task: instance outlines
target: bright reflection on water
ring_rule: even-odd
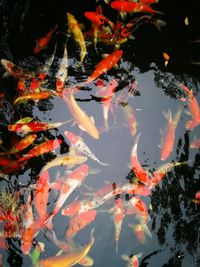
[[[150,63],[149,70],[143,72],[129,60],[128,54],[131,50],[130,46],[125,46],[126,54],[120,61],[118,68],[112,70],[101,78],[107,82],[117,79],[119,84],[112,100],[112,104],[108,117],[109,130],[105,130],[102,107],[102,103],[98,101],[98,89],[95,81],[85,86],[75,95],[78,105],[88,114],[94,117],[95,123],[100,133],[100,139],[94,140],[77,126],[73,121],[58,128],[38,133],[37,138],[38,143],[42,142],[44,137],[50,139],[59,138],[63,140],[61,147],[56,149],[56,155],[63,154],[68,154],[70,143],[63,133],[67,130],[71,131],[82,138],[96,156],[103,162],[109,163],[111,166],[102,166],[88,157],[87,163],[91,172],[87,177],[82,185],[71,194],[63,206],[86,197],[87,193],[91,194],[106,185],[115,183],[120,186],[133,180],[134,176],[130,164],[130,155],[135,139],[130,133],[128,123],[124,115],[124,109],[128,106],[132,108],[137,122],[137,134],[140,133],[137,152],[140,163],[151,174],[164,163],[160,158],[160,150],[161,138],[160,129],[165,129],[167,121],[163,115],[163,111],[171,110],[173,116],[181,107],[183,110],[176,131],[174,148],[166,162],[185,162],[185,164],[175,167],[168,171],[165,177],[151,192],[149,196],[141,196],[148,209],[149,217],[147,224],[153,238],[147,236],[144,244],[140,243],[129,224],[137,225],[139,222],[135,214],[124,217],[117,254],[115,248],[113,215],[114,197],[98,208],[96,218],[93,222],[78,233],[74,238],[75,244],[84,246],[89,240],[91,231],[94,227],[95,242],[88,255],[94,260],[94,267],[107,266],[113,266],[118,267],[127,266],[127,262],[122,259],[123,253],[129,256],[142,253],[138,263],[140,267],[194,267],[200,265],[200,254],[199,206],[193,202],[196,193],[199,189],[200,161],[199,150],[188,148],[194,137],[200,138],[199,125],[192,131],[186,131],[185,124],[191,117],[185,112],[188,110],[186,102],[180,101],[186,94],[175,84],[179,81],[191,89],[200,104],[199,90],[200,86],[199,81],[195,76],[185,73],[180,75],[168,72],[168,68],[160,67],[154,62]],[[7,131],[5,125],[15,121],[20,117],[30,116],[40,121],[51,123],[64,122],[70,119],[71,115],[64,101],[59,97],[55,97],[36,103],[30,101],[13,108],[11,95],[0,100],[1,110],[0,116],[2,144],[7,148],[16,140],[16,136]],[[23,205],[26,200],[29,192],[33,194],[38,175],[42,167],[55,156],[48,154],[30,160],[21,171],[12,173],[9,178],[9,182],[1,179],[1,192],[5,190],[12,193],[20,192],[18,205]],[[20,236],[6,238],[6,247],[0,246],[0,252],[3,256],[3,266],[31,266],[31,258],[22,254],[20,247]],[[69,75],[68,84],[75,84],[83,80],[89,75],[100,58],[93,58],[89,56],[88,61],[77,69],[72,67],[77,63],[77,58],[69,57]],[[55,255],[59,250],[47,236],[47,230],[41,230],[34,240],[31,253],[38,242],[44,242],[45,250],[41,253],[40,258],[45,258]],[[64,241],[70,218],[63,216],[58,211],[53,220],[53,229],[58,239]],[[48,212],[52,211],[59,195],[59,191],[49,190]],[[49,172],[52,181],[66,171],[66,166],[50,168]],[[52,66],[52,75],[45,87],[50,88],[54,87],[55,66]],[[2,79],[2,84],[12,88],[14,82]],[[137,87],[132,93],[127,90],[137,80]],[[2,240],[4,236],[5,221],[0,225]],[[126,204],[130,196],[122,194],[121,198]],[[1,197],[1,209],[4,207]],[[34,216],[36,216],[36,211],[34,206]]]

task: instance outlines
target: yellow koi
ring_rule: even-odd
[[[76,265],[79,262],[87,255],[91,248],[94,242],[93,230],[92,229],[91,235],[91,239],[89,243],[82,249],[76,251],[63,254],[64,255],[50,257],[46,259],[43,259],[39,261],[39,266],[42,267],[68,267]]]
[[[78,22],[72,14],[68,13],[67,12],[67,16],[69,28],[69,33],[70,31],[73,35],[75,40],[79,45],[81,50],[81,54],[80,59],[82,63],[87,53],[86,45],[85,43],[84,36],[81,30],[80,26]]]

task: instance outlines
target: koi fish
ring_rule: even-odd
[[[82,63],[87,53],[86,45],[85,43],[84,36],[81,30],[80,26],[78,22],[73,15],[68,12],[67,13],[68,22],[69,32],[71,32],[72,33],[76,42],[78,43],[81,50],[81,57],[80,59],[81,63]]]
[[[36,75],[32,72],[25,72],[24,70],[17,66],[13,63],[10,61],[5,59],[1,59],[1,63],[4,68],[8,74],[12,76],[17,79],[23,78],[23,79],[27,80],[32,78]]]
[[[123,107],[124,114],[126,119],[128,123],[130,132],[133,137],[136,135],[137,131],[137,122],[132,108],[128,105],[124,106],[126,107]]]
[[[51,91],[43,91],[39,92],[36,92],[23,94],[22,96],[17,97],[14,101],[13,105],[19,104],[25,101],[30,100],[37,101],[49,98],[50,96],[55,95],[55,92]]]
[[[65,131],[64,133],[69,140],[75,148],[82,152],[84,154],[100,164],[100,165],[104,166],[108,166],[111,164],[101,162],[92,152],[86,144],[77,136],[73,133],[68,131]]]
[[[168,62],[170,58],[168,54],[164,52],[163,53],[163,57],[165,60],[165,68],[168,64]]]
[[[142,221],[142,222],[146,222],[148,218],[148,211],[145,203],[138,197],[135,197],[135,196],[131,198],[130,201],[135,209],[136,209],[136,211]]]
[[[180,83],[176,84],[184,91],[187,93],[188,97],[188,104],[190,115],[191,113],[192,120],[188,121],[186,124],[186,129],[191,130],[200,124],[200,108],[198,102],[196,98],[193,94],[192,90],[191,90],[187,87]]]
[[[37,157],[43,154],[48,153],[56,149],[62,142],[62,140],[60,139],[56,139],[54,140],[50,140],[43,142],[35,147],[34,147],[25,155],[17,161],[19,163],[31,159],[29,158]]]
[[[198,139],[194,138],[194,139],[190,144],[190,148],[196,149],[200,149],[200,138]]]
[[[123,51],[121,50],[116,50],[105,58],[100,61],[96,66],[94,71],[93,72],[87,79],[85,82],[85,83],[89,83],[91,82],[100,76],[108,71],[114,67],[121,58],[123,54]]]
[[[123,219],[125,215],[124,213],[124,209],[122,201],[120,198],[118,198],[115,200],[114,211],[114,216],[113,214],[115,229],[115,234],[116,248],[116,252],[118,252],[118,244],[120,236],[121,230]]]
[[[139,259],[142,255],[142,253],[138,253],[140,254],[134,255],[131,257],[130,257],[127,255],[122,255],[122,259],[123,259],[128,262],[127,265],[127,267],[139,267],[139,262],[138,257]]]
[[[68,252],[59,256],[55,256],[47,258],[48,259],[43,259],[39,261],[39,266],[44,267],[55,267],[59,266],[60,267],[73,266],[80,262],[83,258],[85,258],[88,253],[90,250],[95,240],[93,236],[93,231],[92,229],[91,235],[91,239],[89,243],[83,248],[82,248],[77,251],[72,252]]]
[[[53,210],[50,214],[45,222],[45,224],[47,223],[51,223],[52,220],[55,215],[60,209],[71,193],[81,184],[84,179],[88,174],[88,166],[87,164],[83,164],[73,171],[70,175],[66,177],[64,182],[61,187],[60,192],[60,194],[56,202],[55,206]]]
[[[83,163],[87,161],[87,157],[83,156],[75,155],[62,155],[58,156],[54,159],[49,162],[42,168],[41,173],[53,167],[58,166],[65,166],[63,165],[71,166]]]
[[[60,63],[60,66],[57,73],[56,74],[56,90],[58,94],[58,95],[62,95],[63,90],[64,88],[68,73],[68,55],[66,45],[64,49],[63,57]]]
[[[89,135],[95,139],[99,139],[99,133],[93,121],[78,105],[72,93],[69,98],[67,96],[63,96],[64,101],[65,101],[68,106],[70,112],[72,116],[81,129],[86,131]]]
[[[91,199],[87,198],[79,201],[75,201],[71,203],[62,209],[61,214],[65,216],[73,216],[77,214],[80,214],[86,211],[93,210],[101,206],[107,199],[108,198],[104,197],[95,196]]]
[[[37,137],[37,135],[35,134],[31,134],[29,135],[28,135],[15,144],[14,145],[9,151],[0,152],[0,155],[8,155],[17,153],[23,150],[29,146],[34,142]]]
[[[153,9],[150,6],[143,3],[132,2],[124,1],[114,1],[110,4],[111,8],[112,8],[118,11],[128,13],[133,13],[142,12],[155,14],[156,13],[160,13],[160,12]]]
[[[182,110],[183,109],[178,110],[173,119],[172,114],[170,109],[168,112],[169,113],[163,112],[163,114],[164,116],[168,122],[167,126],[162,134],[162,138],[161,153],[161,160],[166,160],[169,156],[173,150],[175,139],[175,134],[178,123],[179,122]]]
[[[36,45],[33,51],[35,55],[36,54],[38,53],[42,50],[46,48],[51,39],[53,35],[53,34],[57,28],[57,25],[52,29],[44,36],[40,38],[36,41]]]
[[[26,134],[32,132],[38,132],[47,130],[59,127],[68,122],[59,122],[51,124],[50,124],[43,122],[36,121],[32,118],[26,117],[18,121],[14,124],[10,124],[8,125],[8,129],[9,131],[13,131],[19,134]]]
[[[153,173],[151,181],[150,189],[156,186],[166,175],[169,170],[176,166],[178,166],[186,163],[184,162],[169,162],[171,163],[166,163],[162,165],[155,171]]]
[[[47,206],[49,193],[50,185],[50,179],[48,171],[43,171],[45,172],[42,172],[37,181],[36,186],[34,192],[34,203],[37,213],[42,222],[43,221],[47,218]]]
[[[137,152],[137,148],[140,135],[139,133],[138,136],[137,136],[131,152],[131,154],[130,161],[132,170],[138,179],[140,181],[147,185],[151,184],[150,183],[150,179],[149,175],[143,168],[140,163],[138,159]]]
[[[51,239],[58,248],[62,250],[59,252],[69,252],[75,250],[73,249],[77,249],[75,246],[75,248],[68,243],[67,242],[58,240],[54,232],[53,232],[52,236],[48,231],[46,234],[47,237]],[[92,266],[94,262],[93,259],[88,256],[86,256],[77,263],[83,266]],[[61,254],[59,253],[57,253],[57,256]]]
[[[78,232],[84,228],[93,221],[95,220],[97,214],[96,210],[90,210],[85,212],[84,212],[80,214],[75,215],[70,221],[66,232],[66,239],[68,240],[75,236]]]
[[[114,78],[108,85],[103,94],[102,100],[103,110],[103,114],[105,126],[107,130],[109,129],[108,122],[108,114],[110,107],[112,99],[113,96],[116,88],[118,84],[118,83]]]
[[[140,243],[144,244],[146,240],[145,234],[147,234],[151,239],[152,237],[151,233],[148,228],[148,227],[145,223],[141,223],[141,224],[134,225],[130,224],[129,225],[132,229],[133,227],[133,230],[137,237]]]

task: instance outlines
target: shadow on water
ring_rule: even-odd
[[[189,87],[199,102],[199,88],[200,56],[198,17],[196,0],[186,4],[181,1],[174,3],[165,0],[161,0],[154,7],[165,14],[158,17],[168,23],[160,32],[153,26],[145,23],[134,32],[135,39],[121,45],[124,54],[118,69],[110,70],[104,79],[109,82],[115,78],[119,80],[119,85],[116,92],[116,99],[122,91],[126,95],[128,86],[136,80],[138,84],[137,92],[128,95],[122,103],[114,105],[113,114],[110,118],[110,132],[102,132],[101,138],[96,142],[92,142],[91,138],[84,135],[84,140],[99,156],[104,162],[109,162],[112,167],[102,168],[101,173],[93,174],[87,178],[86,185],[96,190],[104,186],[106,181],[111,183],[122,184],[134,181],[135,175],[127,166],[130,160],[130,152],[134,142],[130,134],[122,113],[124,106],[128,105],[133,108],[138,124],[138,131],[141,135],[138,145],[138,156],[142,165],[151,175],[162,163],[160,156],[160,150],[157,146],[161,139],[159,129],[165,127],[166,123],[162,113],[170,108],[173,115],[182,106],[185,112],[188,106],[179,100],[186,96],[176,83],[180,82]],[[119,253],[115,254],[114,228],[110,213],[99,212],[96,221],[92,223],[91,229],[95,227],[95,242],[92,249],[91,256],[94,260],[94,266],[126,266],[127,262],[121,259],[121,254],[133,255],[143,252],[139,267],[195,267],[200,266],[200,230],[199,226],[200,214],[199,205],[193,202],[196,192],[200,190],[199,176],[200,172],[200,157],[199,150],[190,149],[190,145],[195,135],[199,137],[199,126],[192,131],[186,131],[185,124],[189,116],[183,112],[177,130],[174,150],[168,162],[185,162],[185,164],[175,167],[168,171],[164,179],[152,190],[150,195],[141,197],[148,207],[149,217],[148,226],[152,234],[152,239],[148,239],[144,245],[138,241],[128,224],[133,222],[138,223],[135,217],[125,218],[119,244]],[[82,12],[95,9],[96,5],[94,0],[58,1],[37,1],[25,0],[20,2],[0,0],[0,21],[2,25],[0,32],[0,58],[5,58],[30,71],[43,65],[53,52],[55,43],[57,43],[58,49],[45,88],[55,88],[55,75],[63,50],[63,44],[67,41],[69,45],[69,84],[75,84],[85,79],[94,67],[101,59],[101,54],[111,52],[113,48],[102,44],[98,44],[99,55],[91,44],[85,63],[77,69],[73,67],[78,61],[79,54],[71,38],[66,34],[67,28],[65,16],[66,10],[71,11],[86,27],[90,27]],[[31,100],[23,104],[15,106],[11,103],[16,95],[17,81],[11,77],[5,78],[0,79],[0,91],[5,97],[0,98],[0,136],[6,149],[10,148],[12,143],[20,138],[14,134],[11,134],[7,129],[8,124],[13,123],[23,117],[33,117],[41,121],[54,122],[59,121],[63,122],[71,116],[60,99],[54,98],[40,101],[36,104]],[[24,167],[11,174],[9,183],[1,179],[1,193],[7,194],[0,198],[5,200],[19,192],[20,196],[14,200],[13,210],[24,205],[30,192],[33,198],[34,186],[41,168],[56,156],[49,153],[30,160]],[[7,232],[6,241],[6,248],[1,249],[4,266],[27,266],[31,265],[29,257],[22,254],[20,246],[20,237]],[[96,93],[96,87],[92,84],[85,87],[76,98],[77,102],[90,114],[94,114],[96,124],[103,126],[102,105]],[[70,144],[64,136],[65,126],[37,133],[36,145],[47,139],[59,139],[63,141],[61,147],[55,151],[59,154],[68,153]],[[36,56],[32,52],[35,45],[35,41],[56,25],[58,25],[57,33],[53,37],[47,49],[42,53]],[[57,254],[57,249],[45,236],[45,232],[41,232],[34,240],[33,247],[40,241],[45,242],[45,257]],[[55,218],[54,227],[58,238],[62,239],[69,221],[59,214]],[[88,242],[89,230],[82,231],[76,241],[82,244]],[[53,208],[58,195],[51,190],[48,206],[49,212]],[[105,15],[112,19],[116,20],[115,14],[103,1],[102,5],[105,11]],[[15,231],[16,224],[7,225],[4,221],[1,225],[1,237],[8,227],[10,231]],[[167,67],[164,66],[163,51],[171,56]],[[82,187],[73,193],[71,201],[82,195]],[[56,177],[56,170],[50,171],[51,181]],[[105,205],[109,209],[113,207],[114,202],[110,202]],[[189,26],[183,24],[186,16],[189,20]],[[100,167],[93,162],[89,162],[94,169]],[[72,126],[71,130],[81,133],[76,126]],[[1,66],[0,73],[2,77],[5,71]],[[127,196],[120,196],[124,201]],[[1,200],[0,207],[5,204]],[[60,172],[65,172],[62,166]]]

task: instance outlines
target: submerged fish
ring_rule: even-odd
[[[81,30],[80,26],[78,22],[73,15],[68,12],[67,13],[68,22],[69,32],[71,32],[73,34],[75,41],[79,44],[81,51],[81,61],[82,63],[87,53],[86,45],[85,43],[84,36]]]
[[[52,29],[45,35],[40,38],[36,41],[36,45],[33,52],[35,53],[33,54],[36,54],[40,52],[42,50],[46,48],[51,39],[53,35],[53,34],[57,28],[57,25]]]
[[[96,65],[95,69],[91,75],[89,76],[85,82],[85,83],[89,83],[96,79],[97,78],[101,75],[105,73],[109,70],[113,68],[121,58],[123,54],[123,51],[121,50],[116,50],[101,61]]]
[[[69,97],[65,96],[63,96],[63,98],[67,105],[71,114],[80,128],[85,131],[92,137],[95,139],[99,139],[99,133],[93,121],[93,119],[88,116],[78,105],[72,93],[71,93]]]
[[[77,251],[65,253],[59,256],[55,256],[40,260],[38,264],[42,267],[64,267],[73,266],[80,262],[88,253],[90,250],[94,242],[93,231],[91,233],[91,239],[89,243],[82,249],[78,249]]]
[[[104,166],[108,166],[111,164],[101,162],[92,152],[89,148],[81,139],[82,138],[80,138],[73,133],[68,131],[66,131],[64,132],[67,137],[74,147],[81,151],[84,154],[100,164]]]
[[[167,120],[167,125],[163,133],[162,132],[162,137],[161,154],[161,160],[166,160],[169,156],[173,150],[175,139],[175,134],[178,123],[179,122],[182,110],[183,109],[181,109],[177,111],[178,112],[172,118],[172,114],[170,109],[168,112],[169,113],[163,112],[163,114]]]
[[[113,219],[114,217],[115,233],[116,248],[116,252],[118,252],[118,244],[120,236],[123,220],[124,216],[125,216],[123,204],[121,198],[117,198],[115,201],[114,210]]]
[[[67,80],[68,72],[68,57],[67,48],[65,44],[64,50],[63,57],[60,63],[60,66],[57,72],[55,78],[56,76],[56,90],[58,95],[62,95],[62,93],[64,89],[66,80]]]

